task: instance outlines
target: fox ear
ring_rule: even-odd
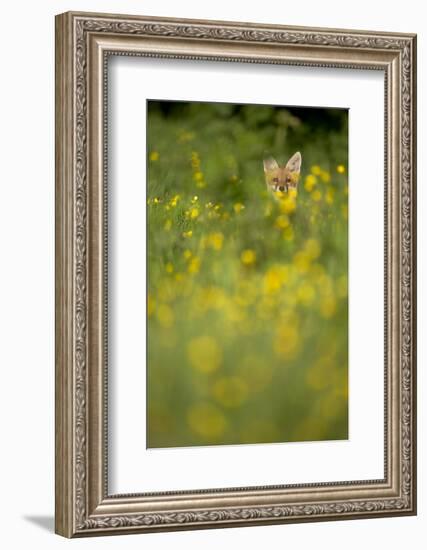
[[[267,157],[269,158],[265,158],[263,162],[264,168],[264,172],[267,172],[278,169],[279,168],[278,164],[274,158],[272,157]]]
[[[290,172],[295,173],[293,172],[299,173],[301,168],[302,158],[300,152],[296,152],[288,161],[286,165],[286,169]]]

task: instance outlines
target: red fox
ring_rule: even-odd
[[[274,158],[270,157],[266,158],[263,163],[267,189],[272,192],[275,198],[279,199],[287,195],[296,196],[301,167],[302,159],[300,152],[296,152],[288,161],[285,166],[280,166]]]

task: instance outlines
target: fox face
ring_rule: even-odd
[[[296,195],[299,178],[300,174],[302,159],[300,152],[296,152],[288,161],[285,166],[280,166],[275,159],[271,157],[264,159],[264,169],[266,184],[268,189],[273,192],[276,197],[283,196],[291,191],[293,195]]]

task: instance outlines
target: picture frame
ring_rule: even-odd
[[[56,16],[56,414],[55,418],[56,448],[55,531],[65,537],[75,537],[163,531],[412,515],[416,513],[416,35],[410,34],[312,28],[246,23],[171,19],[133,16],[69,12]],[[377,71],[384,73],[384,234],[384,318],[385,322],[384,383],[384,478],[376,479],[302,483],[220,489],[201,487],[197,490],[110,494],[108,488],[109,443],[108,438],[108,291],[106,274],[108,270],[107,169],[108,76],[107,63],[109,56],[198,60],[203,64],[218,61],[249,64],[255,71],[258,64]]]

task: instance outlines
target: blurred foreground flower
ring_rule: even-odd
[[[200,336],[200,337],[192,339],[187,346],[187,355],[191,365],[194,369],[207,374],[212,372],[218,369],[222,362],[222,352],[218,344],[214,338],[210,336]]]
[[[213,396],[219,403],[225,407],[230,408],[238,407],[247,399],[248,393],[247,385],[242,378],[235,376],[230,376],[221,378],[215,382],[212,391]]]
[[[275,351],[278,355],[284,359],[292,359],[296,356],[298,352],[299,342],[299,337],[297,329],[294,326],[285,324],[281,326],[277,329],[274,341],[274,347]]]
[[[224,237],[223,233],[219,232],[213,232],[215,233],[208,234],[205,241],[205,245],[213,249],[214,250],[219,251],[221,250],[223,245]]]
[[[207,438],[217,438],[222,435],[226,428],[226,419],[220,410],[211,403],[199,403],[190,407],[187,416],[188,423],[192,431],[198,435]]]

